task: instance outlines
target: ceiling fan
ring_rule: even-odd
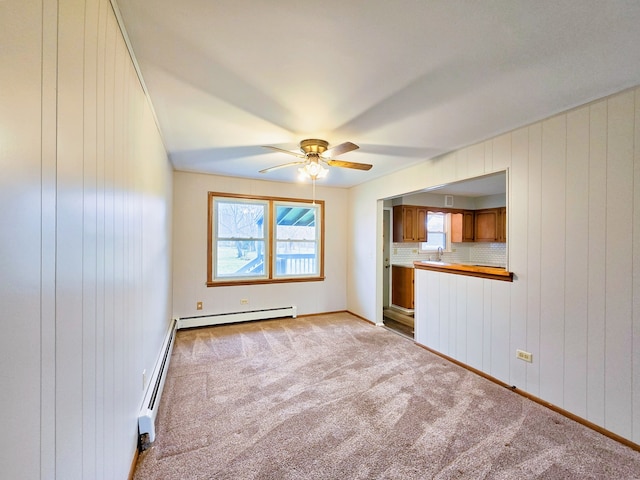
[[[351,142],[347,142],[328,148],[329,145],[327,141],[318,139],[308,139],[300,141],[300,152],[286,150],[271,146],[264,147],[283,153],[297,157],[300,161],[292,162],[279,165],[260,170],[260,173],[266,173],[276,169],[297,165],[301,165],[299,170],[314,180],[317,178],[321,178],[326,175],[327,171],[322,164],[332,167],[338,167],[362,170],[368,170],[372,168],[371,164],[342,161],[333,159],[332,157],[358,149],[359,147]]]

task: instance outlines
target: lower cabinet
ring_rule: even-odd
[[[392,267],[392,304],[409,309],[414,309],[414,268],[394,265]]]

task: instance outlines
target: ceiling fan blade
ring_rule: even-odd
[[[330,166],[349,168],[353,169],[366,170],[370,170],[373,166],[370,164],[358,163],[354,162],[350,162],[338,160],[328,160],[326,163]]]
[[[278,152],[287,154],[295,156],[299,158],[305,158],[307,157],[303,153],[295,152],[271,146],[263,146],[264,148],[268,148]]]
[[[353,143],[349,142],[345,142],[343,143],[328,149],[322,153],[322,156],[327,159],[336,156],[355,150],[359,148],[359,146]]]
[[[305,161],[290,162],[290,163],[283,164],[267,168],[259,171],[259,173],[265,173],[278,169],[291,166],[297,165],[301,165],[306,163],[306,159]]]

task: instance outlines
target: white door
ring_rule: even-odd
[[[391,239],[391,217],[390,219],[391,211],[388,209],[384,209],[383,212],[383,308],[388,308],[390,304],[390,261]]]

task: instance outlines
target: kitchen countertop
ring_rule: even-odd
[[[513,280],[513,272],[508,272],[505,268],[485,265],[474,265],[450,263],[439,261],[413,261],[414,268],[433,271],[484,278],[512,282]]]

